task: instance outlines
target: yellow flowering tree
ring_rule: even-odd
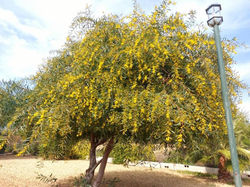
[[[91,183],[96,167],[100,165],[99,171],[92,186],[99,186],[103,176],[108,156],[116,142],[121,139],[129,139],[137,143],[144,142],[161,143],[182,145],[188,132],[204,138],[214,131],[225,133],[225,125],[223,109],[220,93],[220,81],[217,69],[217,60],[214,43],[212,37],[207,35],[203,27],[197,28],[192,22],[192,16],[178,13],[172,14],[169,10],[171,2],[163,1],[149,16],[135,10],[131,16],[121,17],[111,15],[95,19],[84,13],[79,15],[74,19],[71,32],[64,47],[53,58],[49,59],[42,69],[35,77],[36,83],[34,90],[34,97],[38,98],[35,104],[35,110],[30,110],[27,126],[32,125],[31,142],[39,137],[43,147],[48,146],[48,141],[55,139],[59,136],[62,140],[72,136],[75,141],[89,139],[91,144],[90,153],[90,164],[85,176],[88,183]],[[242,86],[229,67],[233,60],[230,56],[236,46],[234,41],[224,41],[223,46],[227,73],[230,79],[229,84],[230,92],[233,100],[237,95],[237,88]],[[96,147],[102,144],[106,146],[102,160],[96,161]]]

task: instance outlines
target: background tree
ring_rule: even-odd
[[[4,130],[6,130],[8,124],[11,120],[14,117],[15,113],[19,113],[18,110],[24,106],[27,103],[26,96],[30,93],[31,89],[30,87],[32,86],[30,81],[26,79],[21,79],[23,80],[7,80],[9,81],[1,80],[0,83],[0,132],[5,138],[6,134],[5,132],[4,134]],[[14,147],[14,144],[21,140],[19,136],[12,136],[11,139],[8,139],[9,146],[8,147],[9,151],[12,151]],[[18,119],[16,119],[14,124],[12,125],[12,129],[17,128],[18,124]]]
[[[181,146],[183,142],[188,141],[188,134],[192,133],[201,138],[207,138],[211,132],[225,133],[225,125],[223,109],[221,100],[219,78],[217,68],[217,60],[214,43],[212,37],[206,34],[203,26],[196,29],[192,22],[193,17],[177,13],[171,14],[170,9],[171,2],[165,1],[148,16],[135,9],[132,15],[124,17],[110,15],[96,19],[91,17],[87,11],[80,14],[74,19],[72,26],[72,34],[68,37],[64,48],[58,51],[57,55],[49,59],[42,69],[37,74],[35,78],[36,84],[33,95],[37,98],[35,110],[29,110],[25,125],[32,128],[32,133],[29,140],[31,142],[38,138],[44,148],[48,147],[50,142],[56,141],[58,137],[65,142],[70,137],[72,145],[83,139],[88,139],[90,143],[90,164],[85,176],[88,183],[92,181],[96,167],[100,164],[99,171],[92,186],[99,186],[103,177],[108,157],[116,142],[121,139],[130,140],[136,143],[163,143]],[[232,98],[237,96],[236,92],[241,85],[231,70],[230,66],[232,59],[230,55],[236,44],[232,41],[224,41],[224,49],[227,74],[230,78],[229,87]],[[96,148],[102,144],[106,145],[102,160],[96,162]]]
[[[24,98],[27,93],[30,89],[29,90],[29,85],[27,84],[27,80],[19,80],[21,81],[9,80],[10,81],[1,80],[0,83],[0,126],[1,128],[5,128],[11,119],[15,112],[18,107],[24,104],[25,101]]]

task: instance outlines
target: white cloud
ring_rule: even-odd
[[[32,74],[37,70],[38,64],[41,64],[42,55],[44,55],[44,50],[40,48],[45,45],[46,37],[46,30],[37,26],[36,22],[34,22],[34,25],[26,25],[21,23],[14,13],[9,10],[5,10],[0,7],[0,24],[2,27],[2,35],[0,35],[0,43],[3,48],[4,52],[1,53],[0,59],[1,71],[0,78],[4,78],[6,79],[16,77],[23,77],[28,76]],[[32,38],[32,41],[37,43],[29,43],[27,39]],[[35,45],[40,45],[39,47]]]
[[[95,15],[100,16],[104,14],[114,13],[119,15],[121,14],[125,15],[130,14],[133,8],[133,2],[128,0],[113,0],[112,3],[107,1],[108,0],[98,0],[100,1],[95,0],[94,2],[93,0],[93,8]]]
[[[250,96],[248,95],[249,93],[248,94],[246,90],[243,94],[242,100],[242,104],[239,104],[238,106],[243,113],[245,114],[249,121],[250,121]]]
[[[19,78],[21,77],[25,77],[34,74],[38,69],[39,64],[41,64],[44,53],[35,49],[32,49],[26,41],[17,37],[14,34],[13,36],[8,38],[9,42],[9,48],[6,55],[2,57],[1,58],[1,71],[5,73],[2,76],[1,78],[9,79],[14,77],[12,76],[14,75]]]
[[[230,0],[223,0],[222,3],[223,6],[222,13],[225,18],[224,28],[227,29],[231,30],[234,29],[249,28],[250,24],[250,11],[249,13],[250,5],[250,1],[248,0],[236,0],[238,1]]]
[[[39,39],[39,37],[45,34],[46,32],[43,28],[39,27],[38,26],[37,22],[34,21],[32,25],[28,26],[28,25],[21,24],[19,20],[14,13],[9,10],[5,10],[0,8],[0,24],[7,30],[8,30],[10,34],[12,33],[14,34],[12,30],[14,28],[20,32],[25,34],[36,38]]]
[[[18,21],[17,17],[12,13],[14,12],[11,12],[11,11],[0,8],[0,20],[6,22],[8,22],[14,24],[19,24]]]
[[[20,20],[13,11],[5,9],[0,7],[0,26],[5,28],[7,36],[0,35],[0,43],[5,46],[7,52],[4,54],[0,54],[0,62],[1,68],[0,78],[10,78],[26,76],[34,74],[42,62],[42,58],[45,58],[49,56],[49,51],[59,49],[63,44],[68,33],[70,24],[79,11],[84,10],[87,4],[91,5],[95,15],[101,15],[104,13],[109,13],[116,12],[114,13],[124,12],[129,13],[132,9],[132,1],[118,0],[113,1],[101,0],[52,0],[28,0],[24,2],[23,0],[14,0],[15,5],[19,7],[19,11],[28,12],[31,17],[26,20]],[[28,37],[33,37],[36,41],[31,42],[17,35],[21,33]]]
[[[235,71],[239,73],[241,81],[242,80],[244,80],[250,82],[250,62],[244,62],[246,63],[237,64],[232,67]]]
[[[245,44],[245,45],[237,49],[238,56],[239,55],[246,53],[250,53],[250,45],[249,44]]]
[[[83,10],[86,6],[86,4],[91,4],[92,0],[73,0],[75,1],[69,0],[27,0],[25,4],[24,5],[23,0],[15,0],[16,4],[28,12],[29,12],[40,20],[44,26],[44,27],[48,32],[50,39],[60,40],[64,40],[66,36],[68,33],[69,27],[73,19],[77,14],[79,11]],[[63,44],[63,42],[60,43]]]
[[[25,10],[25,12],[29,12],[33,17],[24,21],[20,21],[18,17],[11,10],[7,10],[0,7],[0,26],[2,29],[2,35],[0,35],[0,45],[5,47],[4,53],[0,53],[0,79],[5,78],[11,78],[28,76],[35,73],[38,69],[39,65],[44,61],[42,59],[49,56],[49,51],[58,49],[63,45],[69,29],[72,20],[80,10],[83,10],[87,3],[91,1],[75,0],[73,4],[72,1],[68,1],[52,0],[54,1],[45,0],[41,1],[35,0],[25,2],[21,0],[16,0],[15,3],[20,7],[20,11]],[[32,42],[27,39],[33,38]]]

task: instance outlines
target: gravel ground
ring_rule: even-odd
[[[39,174],[47,177],[52,174],[52,178],[53,177],[57,178],[57,182],[58,186],[72,186],[72,181],[82,173],[84,173],[88,166],[88,161],[80,160],[45,161],[35,157],[23,157],[19,158],[12,156],[0,156],[0,187],[40,187],[51,186],[43,182],[36,178]],[[222,187],[226,187],[233,186],[214,182],[206,179],[196,178],[190,175],[186,175],[178,173],[165,169],[153,169],[141,167],[131,167],[127,168],[120,165],[108,164],[105,176],[105,181],[111,181],[114,177],[118,178],[120,182],[117,183],[117,187],[168,187],[214,187],[218,186]]]

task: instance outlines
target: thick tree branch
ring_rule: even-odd
[[[95,167],[99,167],[97,166],[102,162],[103,158],[101,159],[97,162],[93,168],[91,168],[90,172],[92,172],[97,168]]]
[[[96,147],[97,147],[102,144],[103,144],[108,140],[106,139],[100,139],[96,145]]]

